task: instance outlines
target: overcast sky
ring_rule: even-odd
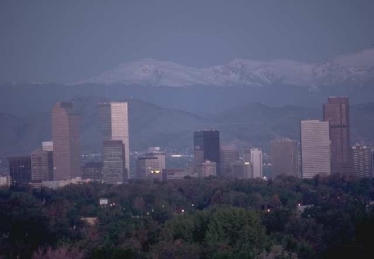
[[[0,0],[0,81],[7,80],[25,81],[24,80],[67,82],[86,78],[108,70],[121,63],[150,57],[156,59],[176,62],[184,65],[200,67],[222,64],[235,58],[256,59],[266,60],[284,58],[306,61],[323,61],[337,55],[355,51],[372,46],[374,42],[374,0],[304,0],[262,0],[254,1],[188,0],[182,1],[174,0],[92,1],[74,0],[70,1],[34,0]]]

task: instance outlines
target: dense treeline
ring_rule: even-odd
[[[0,189],[0,257],[7,258],[183,258],[334,258],[371,257],[371,237],[374,232],[374,211],[369,202],[374,199],[374,179],[351,179],[338,174],[326,178],[318,177],[312,180],[303,180],[282,176],[270,181],[209,178],[203,179],[188,178],[183,180],[164,182],[135,182],[119,186],[114,186],[97,183],[67,186],[59,190],[43,189],[33,189],[29,186],[13,186],[8,189]],[[109,201],[108,206],[99,206],[99,199],[106,197]]]

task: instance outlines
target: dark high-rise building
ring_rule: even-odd
[[[108,140],[103,142],[103,169],[102,167],[103,180],[105,183],[114,184],[121,184],[125,182],[127,178],[125,163],[125,146],[121,140]]]
[[[204,161],[208,161],[215,162],[218,170],[217,175],[221,175],[221,172],[219,171],[220,165],[220,142],[219,131],[215,130],[208,131],[194,131],[194,150],[195,166],[204,162]]]
[[[284,140],[271,141],[271,155],[272,173],[272,177],[274,178],[282,174],[288,175],[296,177],[300,177],[299,172],[299,156],[297,142],[289,139],[282,139]]]
[[[41,149],[37,149],[31,153],[31,169],[32,177],[31,177],[33,182],[48,181],[52,181],[53,179],[53,151],[48,151]]]
[[[14,157],[10,157],[8,158],[9,164],[9,170],[12,184],[23,184],[30,183],[31,181],[31,157],[29,156],[16,156]]]
[[[349,105],[349,101],[348,97],[329,97],[328,102],[324,104],[323,111],[324,121],[328,121],[330,124],[331,155],[331,169],[332,173],[353,174],[353,162],[351,149],[350,142],[350,128]]]
[[[103,180],[102,173],[103,164],[104,163],[100,162],[91,161],[86,163],[85,164],[82,168],[82,179],[89,179],[95,181],[101,181]]]
[[[73,102],[59,102],[54,105],[52,112],[52,126],[53,152],[53,159],[54,169],[53,176],[54,180],[60,180],[69,179],[81,176],[80,138],[80,118],[78,113],[73,110]]]

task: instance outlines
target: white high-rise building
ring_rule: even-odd
[[[249,151],[251,152],[244,152],[244,162],[251,162],[252,164],[252,168],[253,178],[262,178],[263,176],[263,168],[262,153],[261,149],[255,148],[253,148]]]
[[[116,140],[121,140],[124,145],[124,150],[125,162],[126,174],[125,178],[129,178],[130,174],[130,160],[129,137],[129,125],[128,106],[128,102],[110,102],[106,103],[99,103],[99,116],[101,133],[103,141]]]
[[[317,175],[330,175],[331,171],[331,145],[329,135],[329,121],[309,120],[302,120],[301,123],[301,149],[302,171],[302,178],[312,178]]]

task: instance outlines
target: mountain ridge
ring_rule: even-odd
[[[310,87],[321,87],[347,84],[358,85],[364,85],[374,81],[374,47],[351,53],[340,55],[328,61],[322,62],[304,62],[287,59],[276,59],[267,61],[240,59],[235,59],[225,64],[210,67],[200,68],[186,66],[170,61],[161,61],[154,59],[148,58],[135,61],[122,63],[110,70],[96,76],[74,83],[75,84],[87,84],[87,83],[108,85],[120,83],[126,85],[164,86],[175,87],[184,87],[200,85],[204,85],[226,87],[235,86],[264,87],[277,84],[282,85],[292,85]]]

